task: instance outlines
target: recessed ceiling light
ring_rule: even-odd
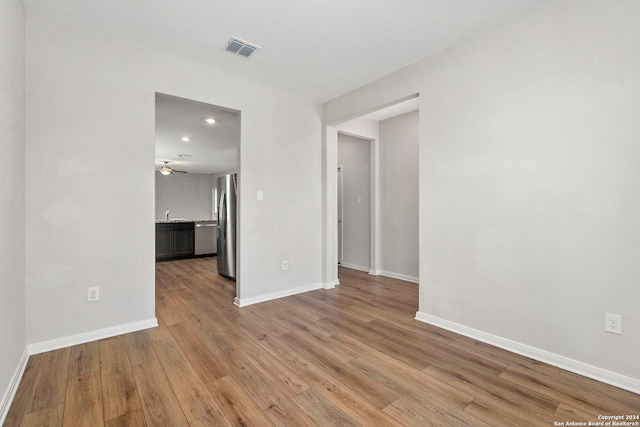
[[[205,122],[209,124],[215,124],[216,122],[217,121],[213,118],[210,117],[205,119]]]
[[[189,142],[190,140],[191,139],[187,136],[184,136],[180,139],[185,142]]]

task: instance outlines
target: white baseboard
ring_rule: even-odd
[[[407,281],[414,283],[419,283],[419,278],[398,273],[391,272],[382,270],[378,270],[377,272],[378,274],[383,276],[397,279]]]
[[[331,289],[336,288],[334,287],[340,284],[340,283],[338,279],[335,279],[335,280],[328,282],[323,283],[322,286],[323,289]]]
[[[25,370],[29,357],[29,353],[26,347],[9,384],[9,386],[5,392],[0,403],[0,425],[4,425],[4,421],[5,421],[19,385],[21,379]]]
[[[321,283],[316,283],[318,284],[313,284],[285,290],[270,293],[248,298],[235,298],[234,303],[236,305],[239,307],[243,307],[254,304],[289,296],[297,294],[320,289],[324,288],[325,284]]]
[[[572,359],[501,337],[478,330],[418,311],[416,314],[415,319],[477,340],[509,351],[524,356],[546,363],[577,374],[633,392],[640,394],[640,380],[603,369]]]
[[[347,263],[342,263],[341,266],[357,270],[366,272],[370,275],[379,276],[383,276],[397,279],[411,282],[415,283],[419,283],[419,278],[398,273],[391,272],[383,270],[378,270],[370,269],[365,267]]]
[[[369,268],[368,267],[360,266],[359,265],[342,262],[340,266],[344,267],[357,270],[366,272],[368,273],[369,272]]]
[[[56,339],[37,343],[29,344],[27,347],[29,354],[36,354],[54,350],[93,341],[147,329],[159,326],[156,317],[149,319],[116,326]]]

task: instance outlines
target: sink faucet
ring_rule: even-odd
[[[165,212],[165,220],[168,221],[169,221],[169,217],[170,213],[169,209],[167,208]]]

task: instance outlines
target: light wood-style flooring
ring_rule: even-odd
[[[215,274],[215,257],[157,263],[157,314],[161,327],[31,356],[4,426],[238,426],[500,426],[504,425],[553,426],[554,422],[597,421],[599,415],[640,414],[640,396],[513,354],[414,320],[419,292],[415,284],[341,268],[339,286],[332,290],[320,290],[241,308],[232,305],[236,284]]]

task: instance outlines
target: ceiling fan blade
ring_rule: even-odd
[[[167,176],[174,172],[179,173],[187,173],[189,172],[176,170],[170,167],[168,161],[162,161],[163,165],[160,169],[160,171],[163,175]]]

